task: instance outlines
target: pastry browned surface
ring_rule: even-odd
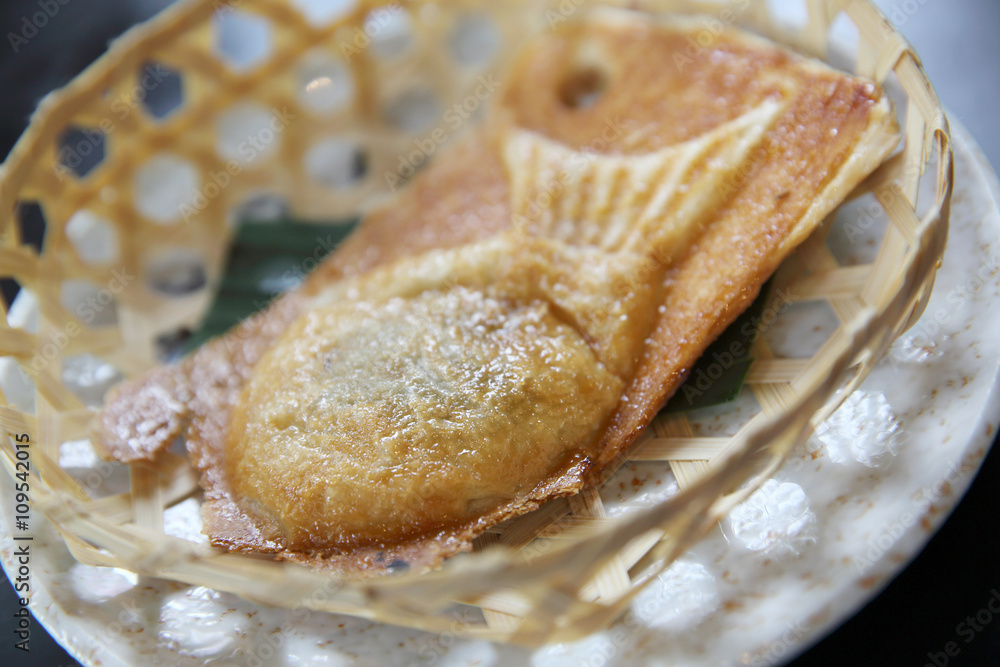
[[[708,344],[746,308],[781,261],[892,149],[899,137],[889,105],[876,85],[840,74],[732,30],[691,56],[692,25],[617,12],[539,37],[518,57],[504,79],[506,87],[489,120],[441,157],[387,204],[367,216],[358,231],[295,292],[180,363],[127,383],[111,396],[100,418],[97,437],[109,456],[125,461],[148,459],[182,433],[205,490],[204,529],[218,547],[266,552],[346,572],[383,571],[392,564],[425,567],[461,550],[488,527],[594,483],[650,422]],[[485,380],[468,370],[518,349]],[[595,88],[594,104],[574,105],[579,86]]]

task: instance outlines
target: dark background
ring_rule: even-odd
[[[971,490],[925,551],[880,595],[843,626],[793,663],[794,667],[837,665],[934,665],[943,667],[947,642],[956,642],[962,652],[946,659],[949,666],[1000,665],[1000,615],[967,645],[955,626],[985,607],[995,589],[1000,590],[1000,530],[996,519],[1000,513],[1000,454],[995,447]],[[993,165],[1000,165],[1000,129],[996,128],[1000,107],[1000,0],[876,0],[915,45],[945,105],[974,135]],[[15,54],[7,35],[21,30],[23,18],[39,10],[38,0],[0,0],[0,155],[5,156],[24,129],[35,105],[47,92],[64,84],[105,50],[109,39],[168,4],[171,0],[69,0],[39,33]],[[6,630],[0,634],[0,664],[77,665],[35,623],[30,655],[15,651]],[[0,585],[0,619],[10,619],[17,603],[12,589],[5,584]]]

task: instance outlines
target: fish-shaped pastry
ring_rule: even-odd
[[[691,56],[701,23],[609,10],[533,38],[514,59],[488,118],[365,219],[360,227],[301,287],[182,361],[126,383],[111,395],[97,422],[96,440],[107,456],[126,462],[150,458],[180,435],[202,476],[204,529],[217,547],[267,553],[348,574],[377,573],[403,565],[423,570],[464,549],[489,527],[596,483],[647,426],[707,346],[750,304],[779,263],[898,145],[898,127],[888,98],[877,85],[830,69],[735,29],[727,29]]]

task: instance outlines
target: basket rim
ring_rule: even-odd
[[[885,333],[888,311],[896,315],[900,321],[915,320],[921,305],[903,288],[920,284],[924,277],[933,274],[944,247],[947,234],[954,169],[948,121],[922,65],[905,39],[893,29],[893,37],[902,39],[905,47],[893,64],[894,69],[908,54],[939,118],[928,130],[933,139],[941,178],[932,208],[922,221],[918,249],[894,298],[880,310],[868,309],[848,324],[832,370],[826,377],[818,377],[785,414],[769,417],[746,434],[742,447],[728,452],[710,475],[661,504],[631,513],[585,536],[558,547],[527,565],[502,558],[497,554],[477,554],[460,562],[446,563],[439,572],[343,583],[344,589],[353,591],[362,604],[386,593],[413,601],[442,581],[464,581],[468,591],[484,593],[517,580],[529,569],[534,577],[558,578],[558,571],[569,561],[580,563],[580,570],[592,576],[597,573],[581,564],[587,560],[596,563],[617,544],[666,522],[673,513],[684,512],[711,489],[719,491],[712,496],[731,506],[757,486],[751,483],[742,494],[726,495],[722,491],[755,456],[758,445],[787,433],[790,423],[796,431],[795,440],[799,440],[819,423],[817,417],[830,414],[851,391],[847,390],[831,402],[841,375],[853,366],[867,342]],[[33,115],[29,129],[20,137],[0,170],[0,204],[6,212],[32,169],[41,140],[65,117],[71,116],[76,106],[93,89],[93,82],[114,77],[122,59],[140,44],[154,41],[181,27],[200,22],[215,9],[211,0],[181,0],[151,21],[132,28],[115,41],[107,52],[65,87],[46,96]],[[39,486],[52,494],[41,503],[55,524],[73,525],[84,519],[76,513],[80,504],[36,478]],[[825,4],[834,16],[850,4],[868,6],[888,26],[884,15],[870,0],[830,1]],[[849,385],[855,388],[868,372],[865,366]],[[216,551],[192,554],[192,557],[219,557]],[[716,520],[712,520],[695,528],[706,531]],[[386,0],[376,0],[365,5],[381,6]],[[631,598],[626,596],[616,604],[623,607]],[[887,348],[894,336],[880,342]],[[313,580],[303,575],[300,586]],[[326,573],[313,581],[330,578]]]

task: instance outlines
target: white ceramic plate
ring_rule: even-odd
[[[846,406],[752,498],[645,592],[618,626],[580,642],[530,651],[463,638],[462,624],[440,636],[305,610],[271,610],[228,594],[76,564],[54,531],[40,516],[33,517],[32,610],[54,637],[85,665],[185,664],[198,665],[526,665],[763,665],[783,662],[831,630],[878,592],[922,548],[966,490],[992,442],[1000,411],[997,388],[1000,341],[994,334],[1000,327],[1000,190],[996,178],[964,129],[955,127],[956,186],[950,243],[933,298],[922,321],[900,341]],[[611,514],[659,499],[677,490],[673,478],[653,475],[662,468],[632,463],[601,491]],[[87,442],[64,444],[61,461],[83,479],[96,471],[103,489],[112,490],[124,483],[123,469],[97,462]],[[173,534],[201,541],[196,501],[190,500],[167,512],[166,524]],[[12,483],[2,474],[3,565],[10,573],[14,543],[10,537]],[[866,239],[836,228],[830,242],[841,258],[873,252]],[[695,414],[696,428],[707,432],[731,429],[740,409]],[[77,381],[100,394],[114,370],[80,361]],[[802,345],[802,337],[778,326],[768,333],[773,346]],[[32,319],[31,297],[21,300],[9,315],[24,325]],[[0,380],[9,396],[17,382],[16,371],[0,364]],[[820,308],[797,313],[823,330],[826,315]]]

